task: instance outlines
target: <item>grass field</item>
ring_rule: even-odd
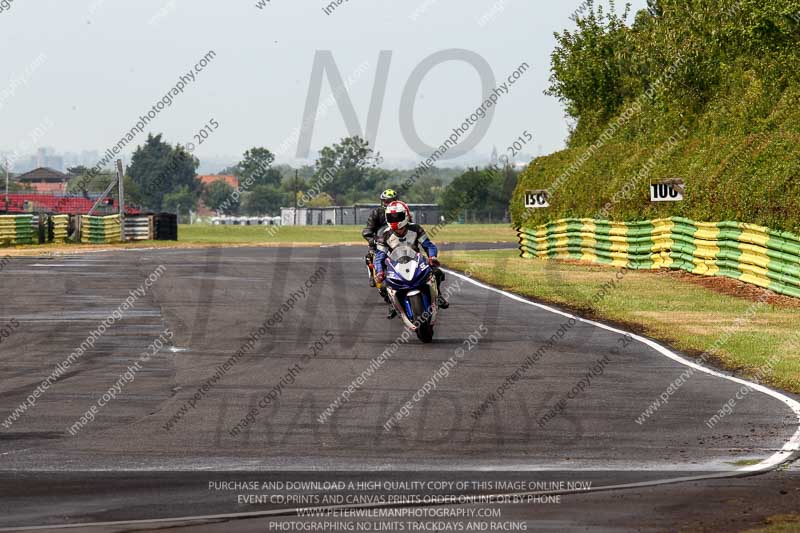
[[[70,243],[66,244],[20,245],[0,248],[0,255],[35,255],[87,251],[114,248],[170,247],[233,246],[275,246],[286,245],[313,246],[323,244],[345,244],[366,245],[361,235],[363,226],[219,226],[199,225],[179,225],[179,241],[140,241],[116,244],[91,245]],[[507,224],[452,224],[431,235],[431,239],[437,243],[482,242],[517,242],[516,231]],[[431,226],[425,228],[430,230]]]
[[[362,226],[285,226],[281,227],[261,226],[223,226],[201,225],[180,225],[179,230],[179,242],[216,244],[227,243],[237,244],[250,243],[254,244],[275,243],[356,243],[361,244],[365,242],[361,236]],[[472,225],[452,224],[445,227],[432,238],[435,242],[516,242],[516,233],[508,224]]]
[[[519,258],[517,251],[487,251],[483,252],[453,252],[443,256],[444,266],[462,271],[471,270],[475,278],[518,294],[578,310],[582,314],[621,323],[652,338],[663,341],[692,356],[698,356],[725,339],[713,359],[715,363],[746,377],[762,376],[765,383],[795,393],[800,393],[800,334],[796,325],[800,322],[800,307],[757,303],[747,299],[728,295],[664,273],[631,271],[594,306],[590,300],[602,290],[601,286],[615,279],[617,269],[611,267]],[[777,362],[766,364],[773,355],[778,355]]]

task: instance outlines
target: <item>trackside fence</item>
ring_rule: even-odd
[[[154,217],[145,215],[129,216],[131,215],[125,217],[124,224],[124,234],[126,240],[152,240],[155,234],[154,229]]]
[[[706,276],[723,276],[743,281],[789,296],[800,297],[800,236],[751,224],[727,221],[719,222],[697,222],[680,216],[639,222],[617,222],[602,220],[572,218],[559,220],[532,228],[519,228],[518,233],[522,258],[550,258],[571,259],[627,267],[633,269],[679,269]]]

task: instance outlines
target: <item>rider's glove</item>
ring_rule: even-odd
[[[440,267],[440,262],[437,257],[433,256],[435,257],[430,257],[430,262],[431,266],[438,267]]]
[[[382,272],[378,272],[375,274],[375,278],[376,282],[381,283],[384,281],[385,277],[385,272],[381,271]]]

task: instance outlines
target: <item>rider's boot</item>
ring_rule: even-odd
[[[379,294],[383,297],[384,301],[391,306],[392,304],[391,299],[389,298],[387,289],[385,287],[381,287],[379,290]]]
[[[449,308],[449,303],[446,298],[442,294],[441,289],[441,285],[444,280],[444,273],[440,269],[436,269],[434,272],[436,279],[438,293],[437,304],[440,309],[445,309]]]
[[[374,277],[374,272],[372,262],[372,254],[368,253],[365,257],[365,262],[367,267],[370,287],[376,287],[376,283]]]

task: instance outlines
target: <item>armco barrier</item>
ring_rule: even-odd
[[[760,286],[785,295],[800,297],[800,236],[746,223],[730,222],[703,223],[680,217],[640,222],[616,222],[588,219],[564,219],[534,228],[518,228],[521,257],[564,258],[603,263],[637,269],[672,268],[709,276],[724,276]]]
[[[100,217],[82,215],[80,225],[81,243],[104,244],[121,242],[122,238],[121,222],[119,215]]]
[[[154,225],[154,217],[149,215],[135,215],[137,216],[127,215],[124,220],[124,234],[126,240],[153,240],[155,236]]]
[[[38,237],[33,230],[33,215],[0,215],[0,245],[23,244],[34,244],[34,237]]]

